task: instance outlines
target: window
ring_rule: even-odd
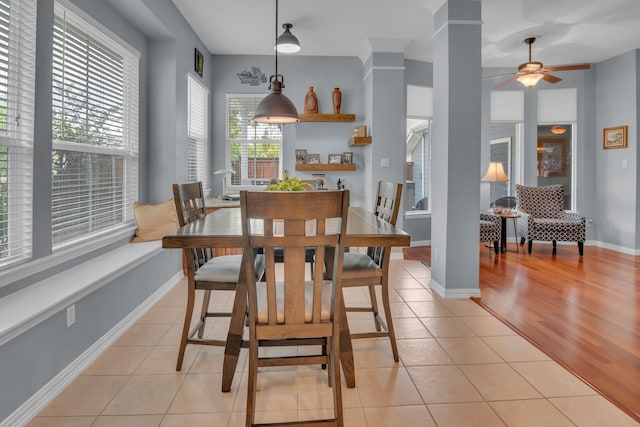
[[[576,138],[574,125],[577,120],[577,88],[564,88],[562,89],[553,89],[539,90],[537,94],[537,116],[538,120],[537,133],[537,153],[535,166],[537,170],[537,185],[542,186],[556,184],[564,184],[564,209],[569,210],[576,210],[576,187],[577,181],[574,176],[576,172],[576,158],[575,152],[579,141]]]
[[[429,211],[430,177],[431,143],[431,120],[425,119],[407,119],[407,132],[408,132],[406,144],[407,160],[407,171],[405,197],[405,212],[418,211]]]
[[[225,192],[229,190],[237,191],[241,189],[267,185],[271,178],[280,176],[282,167],[282,125],[275,124],[257,123],[251,120],[258,105],[264,96],[260,95],[227,95],[227,167],[234,171],[231,178],[229,189],[224,189]]]
[[[36,0],[0,0],[0,269],[30,259],[32,251],[32,185],[34,105]]]
[[[433,88],[407,84],[406,93],[407,105],[406,134],[406,177],[404,189],[404,211],[409,214],[430,211],[431,152],[431,118],[433,114]]]
[[[53,137],[52,168],[52,238],[54,249],[62,245],[122,226],[133,224],[132,205],[137,196],[138,150],[138,54],[122,44],[114,41],[117,37],[100,31],[56,2],[53,41],[52,123]]]
[[[205,186],[207,184],[208,172],[208,158],[207,153],[208,131],[208,90],[192,76],[188,74],[188,105],[187,120],[188,124],[187,135],[187,181],[192,182],[202,181]]]
[[[537,133],[537,186],[544,186],[556,184],[564,184],[564,210],[572,210],[572,169],[573,165],[572,158],[572,138],[573,140],[572,124],[566,123],[552,125],[539,125]]]
[[[501,162],[505,173],[509,181],[492,183],[494,193],[490,202],[505,197],[515,197],[515,185],[520,182],[520,142],[520,125],[516,123],[491,123],[490,158],[490,162]],[[485,173],[484,169],[481,173]]]

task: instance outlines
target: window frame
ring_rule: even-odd
[[[71,238],[55,239],[55,234],[58,230],[55,225],[54,201],[58,194],[54,191],[53,168],[51,193],[52,209],[51,213],[52,221],[51,233],[52,237],[52,249],[54,253],[69,247],[91,241],[121,230],[131,230],[134,226],[133,203],[138,197],[139,128],[139,52],[78,8],[67,2],[57,0],[53,3],[55,20],[63,19],[64,25],[71,24],[74,30],[91,39],[100,49],[118,55],[123,60],[122,102],[119,106],[122,110],[121,140],[119,145],[96,145],[83,141],[63,140],[52,137],[52,157],[55,152],[64,151],[84,154],[91,158],[108,155],[113,159],[123,158],[122,177],[123,181],[121,187],[113,186],[108,188],[122,191],[122,197],[113,197],[110,204],[119,208],[114,213],[120,217],[116,222],[105,227],[73,234]],[[52,79],[52,113],[56,113],[56,108],[64,108],[55,105],[56,89],[56,66],[64,65],[64,59],[57,65],[54,51]],[[66,43],[66,31],[62,39],[56,41],[56,31],[54,30],[52,49],[55,49],[55,43]],[[90,111],[90,102],[87,96],[86,111]],[[93,176],[88,176],[88,181],[96,178]],[[86,84],[91,84],[89,78]],[[84,94],[89,92],[79,92]]]
[[[279,130],[280,138],[276,139],[272,138],[266,139],[249,138],[231,139],[229,135],[230,117],[230,100],[234,99],[251,98],[257,101],[256,106],[266,96],[265,94],[237,93],[229,93],[225,95],[225,168],[233,171],[231,155],[231,145],[239,143],[254,143],[275,144],[279,145],[278,172],[278,177],[282,177],[283,169],[284,130],[282,124],[257,124],[260,126],[276,126]],[[268,184],[268,182],[250,185],[245,184],[233,185],[233,179],[225,179],[223,185],[227,185],[223,190],[224,194],[231,193],[235,193],[245,190],[249,190],[264,189]],[[254,178],[254,182],[258,180]],[[266,179],[261,180],[266,181]]]
[[[3,0],[3,11],[7,12],[5,21],[8,30],[6,37],[7,44],[3,46],[6,61],[1,83],[4,87],[7,97],[1,101],[6,111],[5,120],[6,132],[0,130],[0,146],[5,148],[2,163],[6,166],[0,176],[7,190],[3,197],[6,201],[5,219],[0,217],[0,227],[6,231],[4,243],[0,242],[5,248],[0,247],[0,270],[4,270],[26,262],[32,259],[33,237],[33,176],[35,85],[35,49],[37,4],[36,0]],[[6,250],[5,257],[1,255]]]
[[[187,155],[186,176],[188,182],[202,182],[204,186],[207,186],[209,174],[208,150],[209,130],[209,99],[210,93],[207,87],[197,79],[190,72],[187,75]],[[196,110],[197,107],[202,108],[202,111]],[[202,101],[202,105],[198,105],[198,101]],[[203,119],[203,123],[198,122]]]
[[[427,209],[419,209],[410,210],[406,204],[404,212],[406,217],[413,217],[429,215],[431,214],[431,190],[432,181],[431,177],[432,169],[432,133],[433,121],[432,117],[412,116],[407,116],[405,121],[412,120],[428,121],[428,125],[427,138],[423,133],[422,137],[427,139],[424,145],[428,147],[427,159],[426,166],[428,178],[427,193]],[[407,149],[406,156],[409,162],[409,153]],[[409,129],[407,129],[407,139],[409,136]],[[405,176],[405,185],[407,180]],[[406,141],[405,143],[405,149],[406,147]],[[424,177],[423,182],[424,184]]]

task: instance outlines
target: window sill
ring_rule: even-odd
[[[405,212],[405,219],[414,219],[427,218],[431,218],[431,211],[408,211],[410,212]]]
[[[88,241],[71,245],[65,248],[60,248],[50,255],[45,257],[34,260],[30,260],[2,271],[2,276],[0,279],[0,288],[15,282],[37,274],[86,254],[93,251],[125,239],[131,239],[135,233],[135,226],[127,226],[94,238]]]

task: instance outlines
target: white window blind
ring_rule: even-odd
[[[115,41],[117,37],[100,30],[56,2],[53,44],[53,81],[52,112],[53,142],[52,165],[52,238],[54,249],[62,245],[133,223],[133,202],[137,197],[138,153],[138,54],[129,47]]]
[[[264,95],[227,95],[227,166],[236,172],[231,177],[231,190],[268,185],[270,178],[281,176],[282,154],[282,125],[262,123],[257,123],[251,120],[257,107]]]
[[[0,0],[0,268],[20,263],[31,258],[32,248],[32,209],[34,100],[36,5],[36,0]]]
[[[207,152],[208,130],[208,90],[192,76],[188,74],[188,105],[187,120],[188,124],[187,147],[187,180],[191,182],[202,181],[206,186],[208,175],[208,159]]]

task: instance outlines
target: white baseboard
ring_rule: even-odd
[[[180,280],[184,277],[181,270],[166,282],[143,302],[66,367],[19,407],[8,417],[0,423],[0,427],[15,427],[24,426],[46,406],[94,361],[130,327],[170,290]]]
[[[471,297],[479,297],[481,296],[479,288],[462,288],[450,289],[446,288],[440,284],[435,280],[431,278],[429,283],[429,287],[434,291],[441,297],[446,299],[461,298],[467,299]]]

